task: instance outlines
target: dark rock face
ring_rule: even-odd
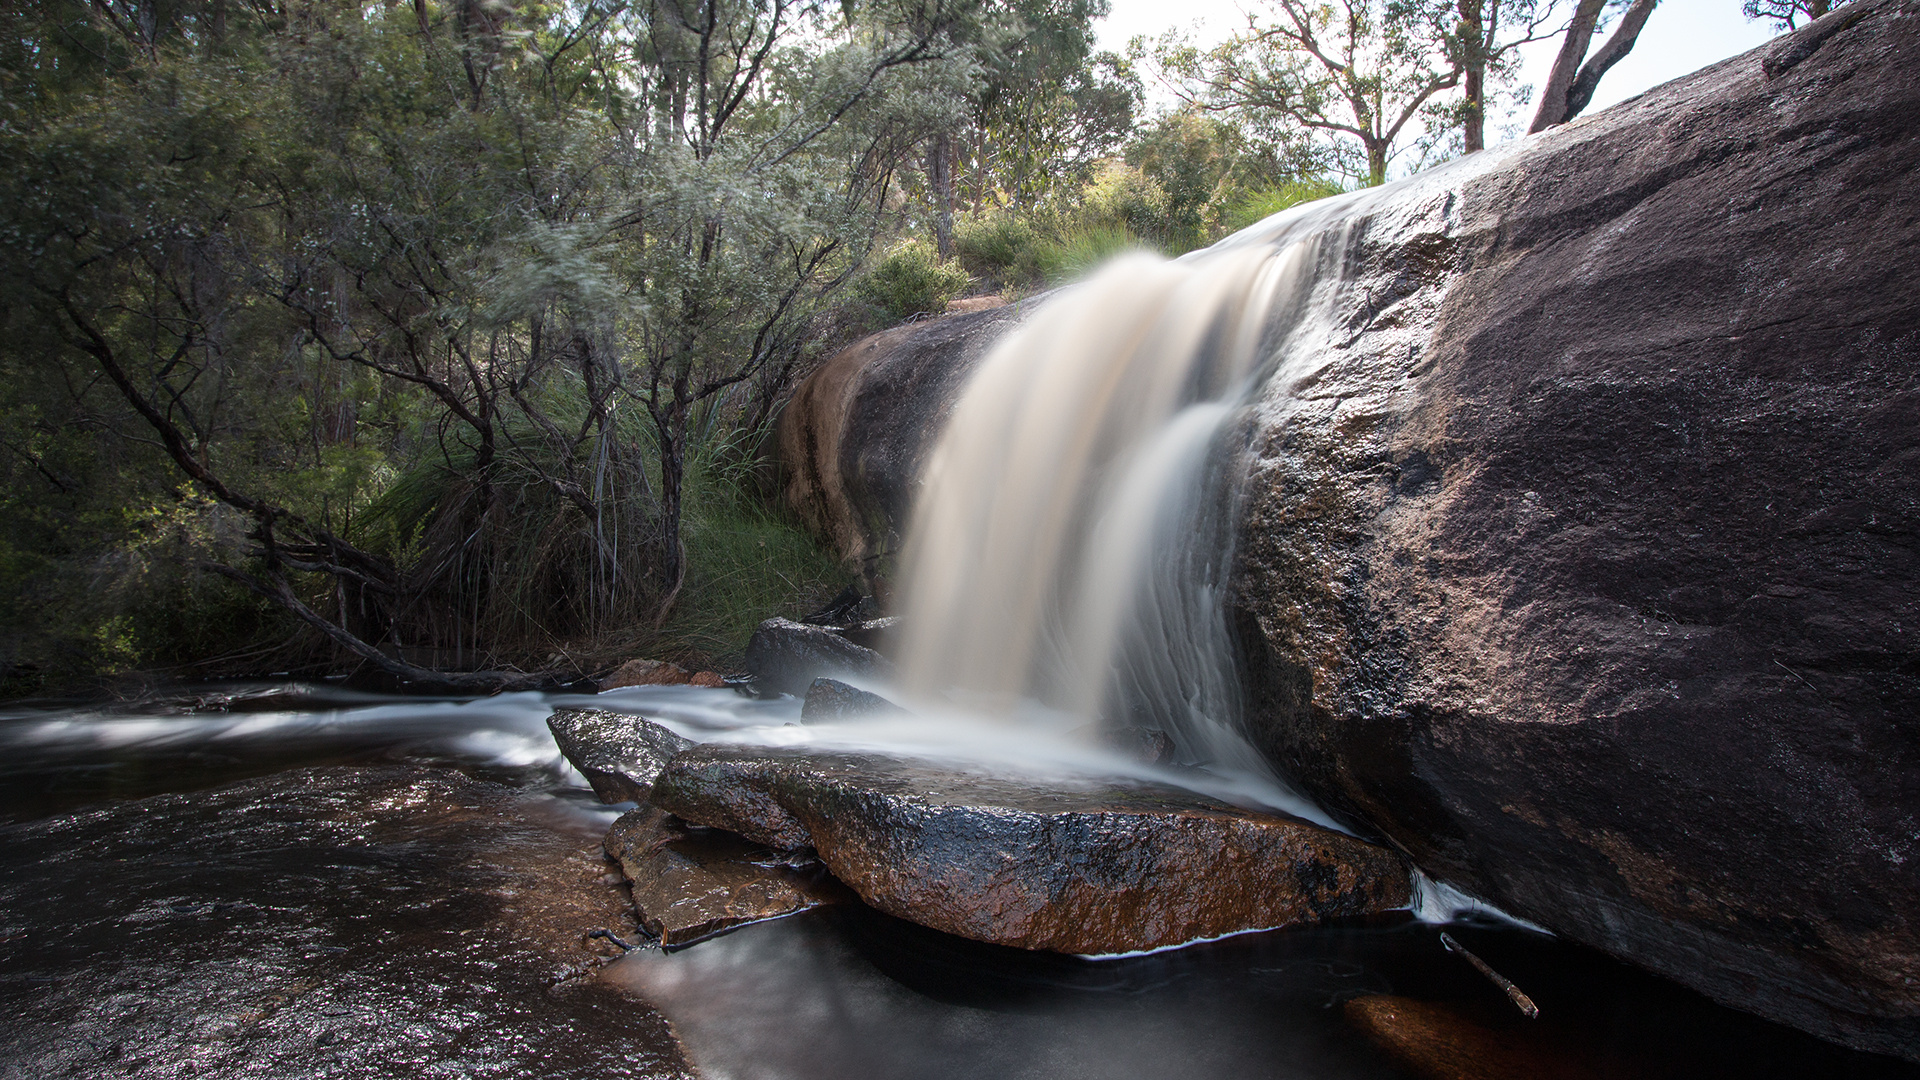
[[[891,661],[871,649],[853,643],[831,629],[799,623],[782,617],[764,621],[750,639],[744,659],[761,692],[770,695],[785,693],[804,696],[816,678],[838,674],[890,679],[894,671]]]
[[[842,893],[816,864],[797,864],[789,857],[729,834],[706,829],[690,830],[658,808],[642,807],[619,818],[603,841],[607,855],[619,863],[630,882],[635,911],[642,926],[665,947],[685,946],[737,927],[794,914],[832,902]]]
[[[819,534],[829,539],[848,561],[860,565],[873,586],[885,585],[876,573],[885,557],[895,553],[911,507],[912,494],[929,441],[928,433],[938,431],[971,370],[995,339],[1031,306],[1026,302],[989,310],[956,315],[893,329],[855,343],[833,357],[801,385],[779,419],[777,432],[786,503]]]
[[[865,691],[834,679],[816,678],[807,690],[801,713],[802,722],[814,722],[854,718],[905,714],[905,710],[880,695]]]
[[[1254,736],[1263,751],[1329,809],[1401,846],[1425,871],[1527,918],[1742,1008],[1852,1046],[1920,1059],[1920,486],[1920,7],[1911,0],[1856,0],[1802,31],[1607,111],[1386,190],[1340,227],[1332,328],[1310,371],[1271,386],[1252,414],[1234,596]],[[938,425],[894,426],[851,408],[833,438],[850,515],[904,526],[906,503],[846,482],[856,462],[919,460],[900,440],[931,441]],[[915,416],[939,417],[981,347],[901,339],[868,359],[890,387],[929,387]]]
[[[1152,949],[1249,929],[1275,927],[1402,907],[1409,897],[1405,868],[1391,851],[1294,819],[1251,813],[1166,787],[993,778],[900,758],[702,745],[677,757],[653,788],[654,804],[689,821],[729,830],[777,849],[812,846],[835,877],[882,911],[966,938],[1027,948],[1094,954]]]
[[[672,757],[693,744],[665,728],[637,716],[597,710],[560,709],[547,720],[561,753],[585,776],[603,803],[644,802],[657,776]]]
[[[1393,839],[1424,870],[1566,935],[1672,977],[1726,1003],[1865,1049],[1920,1059],[1920,437],[1920,4],[1862,0],[1815,25],[1827,37],[1807,52],[1809,33],[1724,64],[1409,191],[1360,223],[1350,246],[1349,328],[1306,388],[1272,387],[1254,424],[1236,593],[1259,744],[1326,806]],[[1807,53],[1769,78],[1763,59]]]

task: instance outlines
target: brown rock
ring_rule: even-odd
[[[1248,812],[1187,792],[1157,786],[991,777],[898,758],[706,745],[679,755],[654,785],[653,803],[685,819],[735,832],[778,849],[812,846],[832,874],[879,910],[959,936],[1005,945],[1087,954],[1140,951],[1228,934],[1402,907],[1409,897],[1406,870],[1391,851],[1295,819]]]
[[[948,302],[946,310],[948,314],[962,314],[990,310],[1004,306],[1007,302],[1000,294],[991,294],[957,299]]]
[[[1346,1001],[1342,1007],[1346,1019],[1404,1068],[1430,1080],[1639,1080],[1673,1074],[1646,1060],[1629,1061],[1581,1042],[1550,1022],[1527,1021],[1517,1016],[1489,1019],[1449,1005],[1390,995],[1371,995]]]
[[[843,892],[818,867],[726,833],[705,829],[691,830],[658,808],[644,807],[620,817],[606,835],[605,851],[618,862],[629,880],[636,914],[642,926],[666,947],[688,945],[737,927],[783,917],[836,901]]]
[[[722,675],[712,671],[701,671],[690,675],[686,685],[705,688],[724,688],[726,684]]]
[[[672,757],[693,744],[667,729],[638,716],[601,710],[559,709],[547,720],[559,750],[587,779],[603,803],[644,802],[655,780]]]
[[[626,687],[645,685],[686,685],[693,682],[698,677],[678,665],[665,661],[645,659],[632,659],[622,664],[598,684],[602,692]]]

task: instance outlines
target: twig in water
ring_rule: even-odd
[[[1444,947],[1466,959],[1472,966],[1502,990],[1518,1009],[1530,1019],[1537,1019],[1540,1010],[1530,998],[1510,981],[1495,971],[1481,959],[1459,943],[1449,934],[1443,931],[1439,936]]]
[[[596,929],[589,932],[586,936],[589,940],[598,938],[607,940],[623,951],[631,951],[636,947],[628,943],[607,929]]]
[[[1811,689],[1818,690],[1809,681],[1799,674],[1776,659],[1774,663],[1796,679]]]

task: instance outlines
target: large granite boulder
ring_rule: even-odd
[[[1384,848],[1296,819],[1248,812],[1187,792],[1145,784],[997,777],[901,758],[703,744],[677,756],[653,787],[652,803],[685,820],[730,831],[778,850],[812,847],[835,877],[876,908],[926,926],[980,941],[1085,955],[1154,949],[1245,930],[1278,927],[1405,906],[1410,891],[1400,858]]]
[[[1324,350],[1268,387],[1252,412],[1232,609],[1257,744],[1331,811],[1401,847],[1424,871],[1537,922],[1742,1008],[1854,1046],[1920,1059],[1920,484],[1920,5],[1913,0],[1856,0],[1799,32],[1609,110],[1356,200],[1352,215],[1329,223]],[[906,521],[897,479],[870,492],[856,478],[862,461],[917,462],[900,440],[930,441],[939,418],[982,345],[903,336],[867,359],[902,424],[862,411],[854,389],[834,439],[835,482],[867,542]]]
[[[811,527],[866,573],[868,586],[884,593],[885,581],[877,572],[887,557],[895,554],[909,515],[913,490],[932,433],[942,425],[969,372],[1001,333],[1031,307],[1027,302],[902,326],[862,340],[837,353],[800,386],[777,420],[777,436],[785,502]]]
[[[1267,754],[1330,809],[1387,836],[1426,872],[1557,931],[1679,980],[1725,1002],[1858,1047],[1920,1059],[1920,427],[1920,7],[1910,0],[1860,0],[1805,32],[1411,189],[1356,225],[1345,253],[1352,279],[1339,315],[1348,329],[1304,385],[1272,385],[1255,414],[1235,593],[1256,737]]]

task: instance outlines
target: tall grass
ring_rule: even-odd
[[[758,433],[745,432],[703,443],[690,455],[683,526],[689,577],[655,647],[677,659],[727,667],[735,665],[757,623],[776,614],[795,618],[824,605],[854,577],[833,553],[800,528],[792,518],[760,497],[753,474],[759,464],[750,448],[759,443]]]

